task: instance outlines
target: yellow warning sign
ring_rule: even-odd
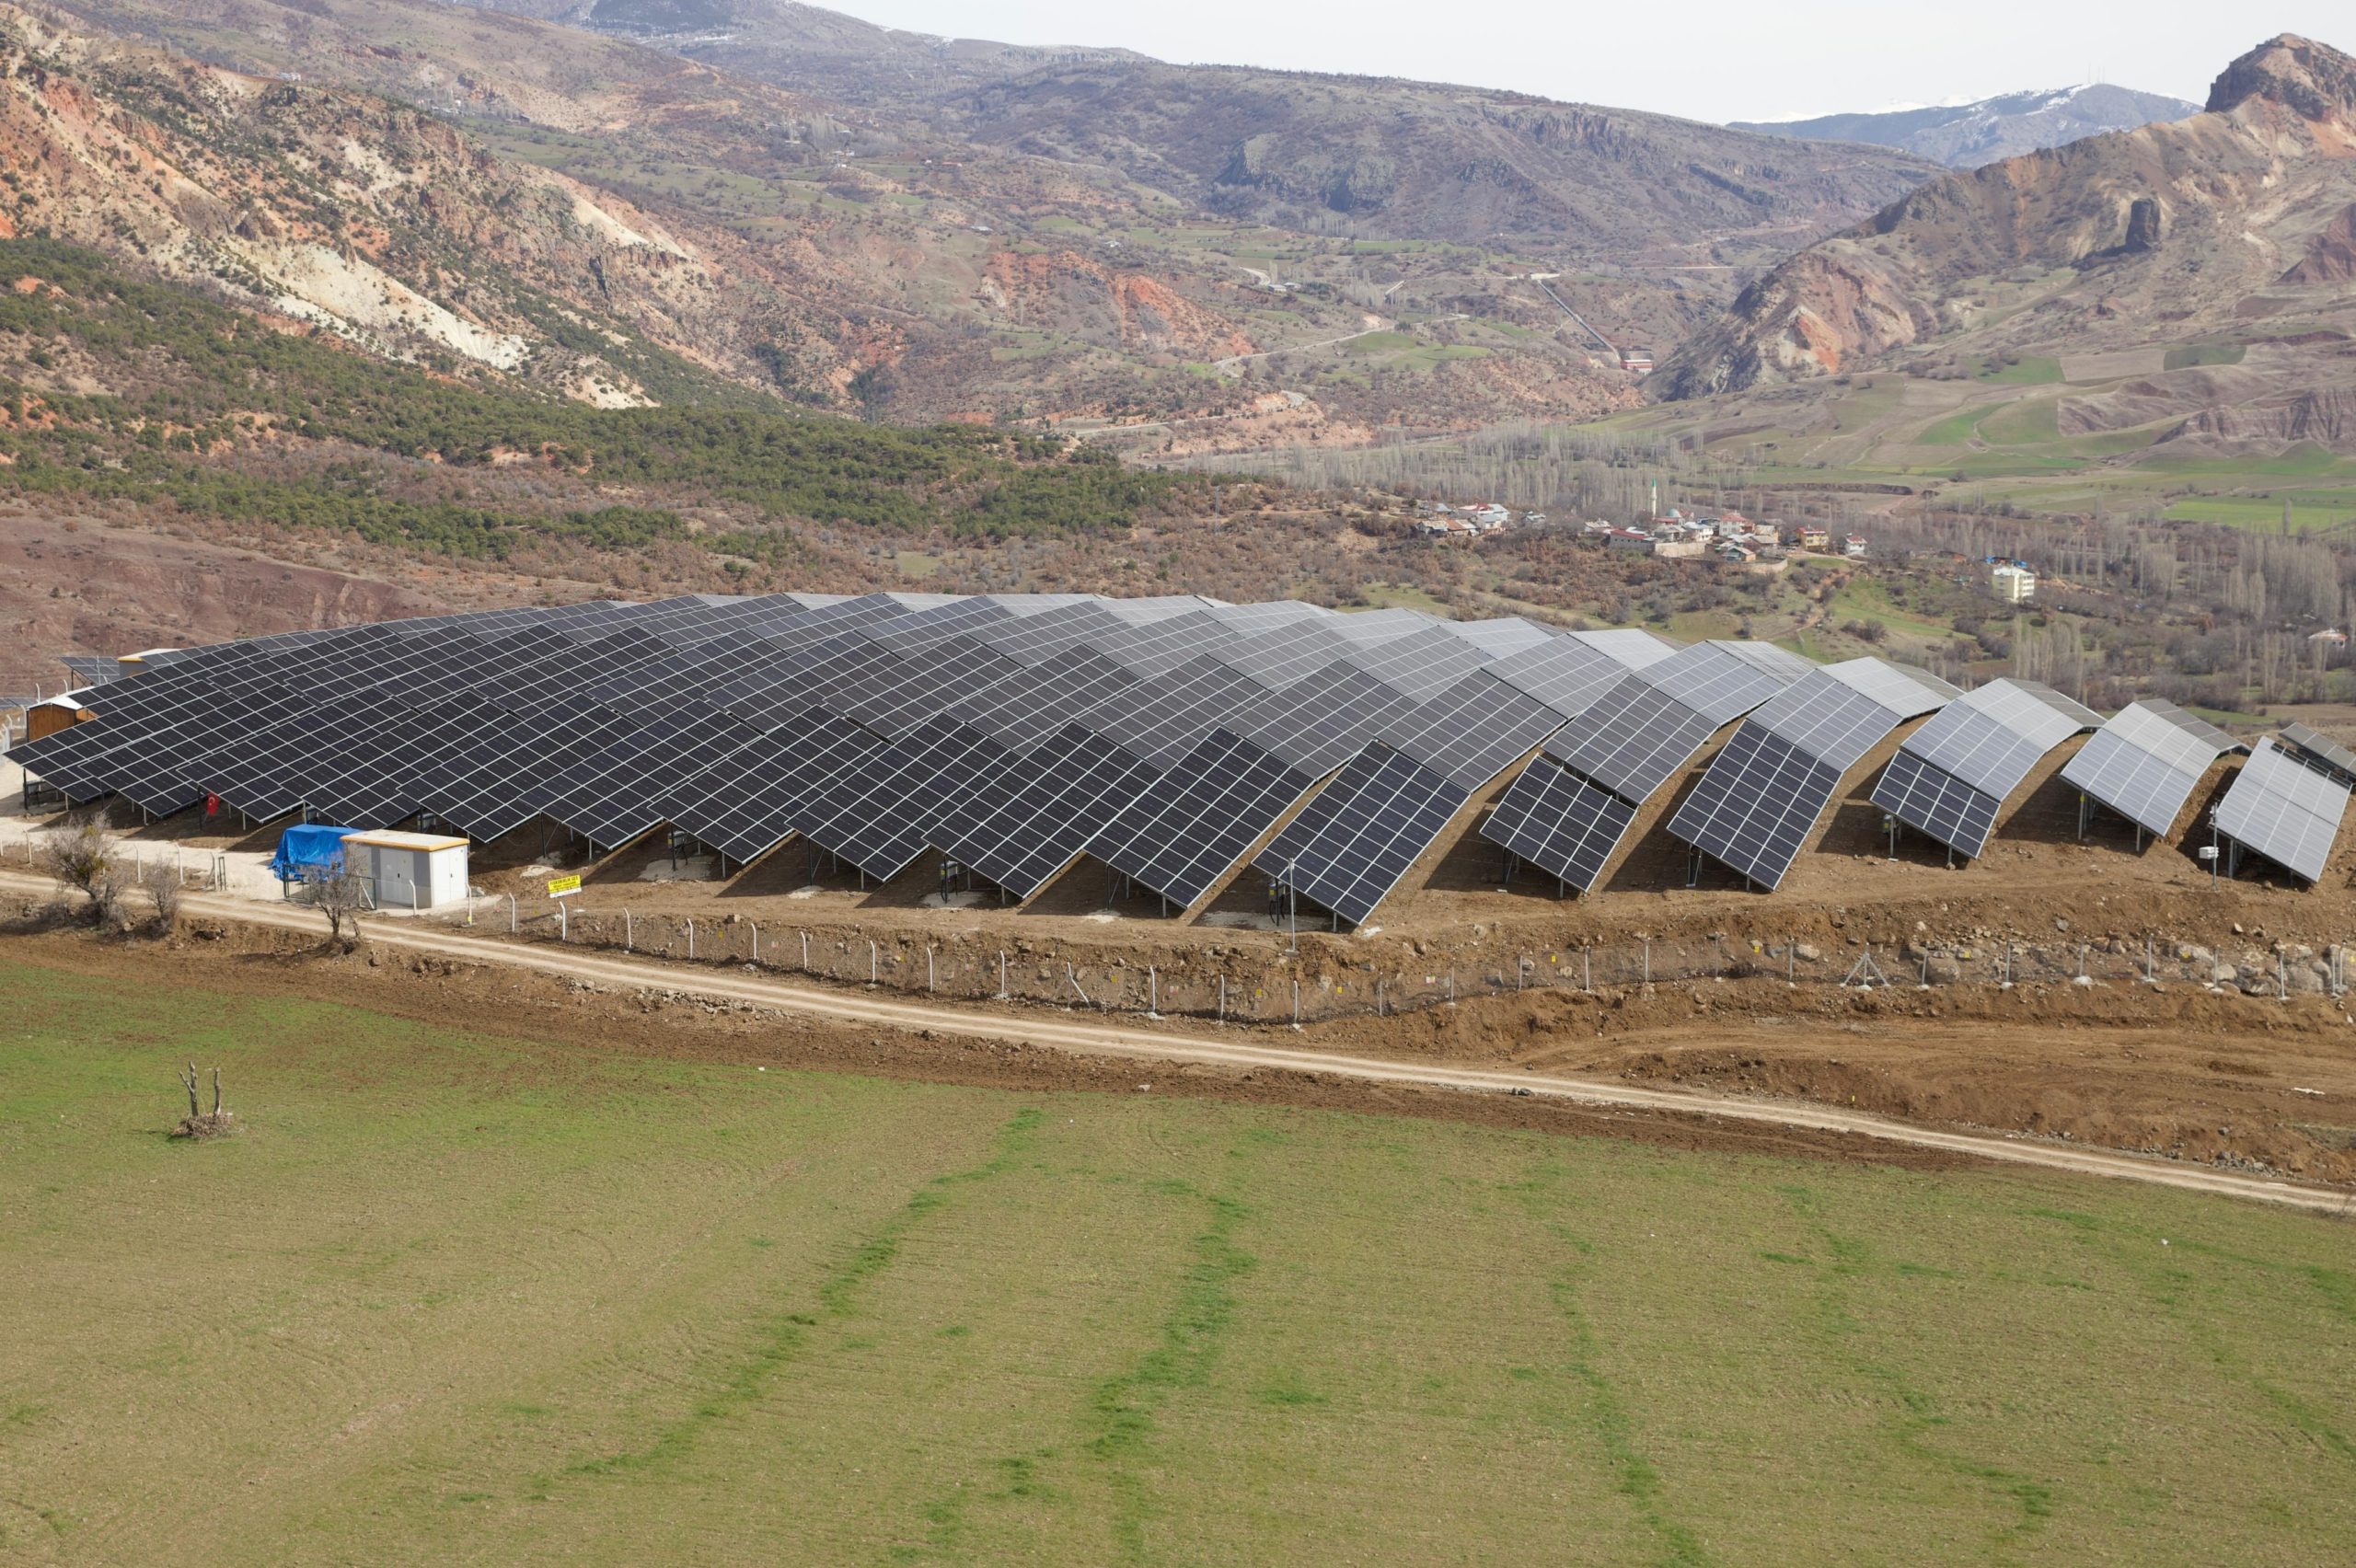
[[[578,873],[561,878],[551,880],[547,883],[549,897],[559,898],[580,893],[582,885],[582,878]]]

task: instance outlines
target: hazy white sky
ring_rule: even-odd
[[[2096,79],[2199,101],[2226,62],[2275,33],[2300,32],[2356,52],[2356,8],[2344,0],[2295,0],[2247,9],[2205,0],[1983,0],[1968,6],[1850,0],[1693,0],[1584,6],[1561,0],[1482,0],[1454,5],[1369,0],[1337,6],[1311,0],[1187,0],[1175,4],[1110,6],[1092,0],[816,0],[819,4],[893,27],[1023,43],[1116,44],[1174,62],[1212,62],[1412,77],[1523,90],[1568,100],[1657,110],[1712,121],[1765,119],[1973,98]]]

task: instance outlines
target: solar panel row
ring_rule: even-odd
[[[1773,886],[1842,775],[1896,727],[1958,695],[1935,678],[1867,659],[1818,672],[1780,650],[1730,642],[1683,649],[1637,630],[1558,635],[1519,619],[1457,625],[1403,609],[1344,617],[1292,603],[1234,606],[1183,596],[1122,602],[1081,595],[719,595],[499,611],[278,636],[151,656],[137,677],[93,688],[97,718],[11,754],[77,802],[116,796],[155,813],[179,810],[210,794],[255,819],[302,813],[372,827],[423,817],[488,839],[540,818],[607,849],[669,824],[741,864],[799,836],[879,878],[896,874],[931,847],[1022,897],[1090,851],[1139,885],[1191,906],[1248,859],[1346,918],[1362,922],[1492,782],[1542,744],[1483,831],[1496,842],[1584,887],[1603,870],[1643,804],[1728,721],[1753,715],[1670,827]],[[1981,831],[1979,808],[2054,724],[2084,722],[2057,695],[1992,689],[1907,754],[1905,810],[1964,836]]]

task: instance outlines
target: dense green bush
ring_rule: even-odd
[[[596,409],[513,384],[474,385],[372,357],[331,339],[280,331],[183,288],[130,278],[99,254],[44,240],[0,241],[0,334],[17,339],[27,360],[42,363],[61,340],[95,363],[111,395],[61,397],[0,380],[0,399],[12,415],[0,442],[15,466],[0,470],[0,486],[112,496],[164,496],[189,512],[337,530],[463,555],[502,555],[519,532],[566,536],[619,549],[685,533],[675,512],[632,507],[544,514],[395,500],[324,478],[255,477],[251,448],[271,432],[464,468],[520,454],[606,485],[654,490],[680,502],[725,501],[755,507],[768,519],[1002,537],[1118,529],[1194,478],[1130,472],[1106,455],[1039,438],[965,426],[897,428],[756,405],[738,388],[695,402],[643,409]],[[741,533],[708,541],[734,554],[771,553]],[[29,427],[22,417],[37,404],[58,421],[53,428]]]

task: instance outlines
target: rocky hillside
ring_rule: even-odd
[[[1768,135],[1868,144],[1910,152],[1953,167],[1970,168],[2100,134],[2188,117],[2201,106],[2164,95],[2146,93],[2108,84],[2091,84],[2060,89],[2007,94],[1962,105],[1944,105],[1890,111],[1839,114],[1794,121],[1732,123],[1729,128]]]
[[[1470,242],[1509,236],[1544,238],[1583,250],[1657,254],[1695,247],[1786,243],[1915,185],[1931,171],[1914,158],[1883,150],[1783,143],[1661,116],[1427,84],[1138,62],[1034,72],[982,88],[959,106],[961,133],[993,146],[1110,168],[1223,213],[1294,228],[1337,225],[1356,233]]]
[[[1883,148],[1799,146],[1670,117],[1565,104],[1513,94],[1413,82],[1161,63],[1120,50],[1027,48],[901,32],[789,0],[481,0],[499,10],[565,20],[665,47],[742,75],[894,117],[905,129],[1116,175],[1226,217],[1327,232],[1448,241],[1535,236],[1603,253],[1703,254],[1716,242],[1774,255],[1877,205],[1936,172],[1929,162]]]
[[[1661,394],[1684,398],[1773,381],[1802,381],[1899,360],[1923,371],[2019,353],[2058,354],[2069,379],[2106,385],[2062,406],[2064,431],[2122,428],[2181,418],[2170,435],[2356,444],[2351,337],[2356,331],[2356,61],[2323,43],[2285,35],[2245,54],[2218,77],[2205,111],[2187,120],[2101,136],[1942,179],[1886,208],[1867,223],[1805,250],[1743,292],[1731,312],[1680,347],[1655,380]]]
[[[753,267],[728,236],[689,229],[559,172],[493,156],[445,121],[387,100],[302,82],[251,75],[93,34],[65,31],[35,15],[0,4],[0,141],[9,175],[0,193],[0,234],[43,234],[103,248],[173,280],[200,282],[264,315],[447,373],[516,380],[606,407],[722,395],[774,375],[758,352],[768,342],[807,342],[824,317],[791,295],[781,272]],[[833,357],[821,351],[799,373],[823,384]]]

